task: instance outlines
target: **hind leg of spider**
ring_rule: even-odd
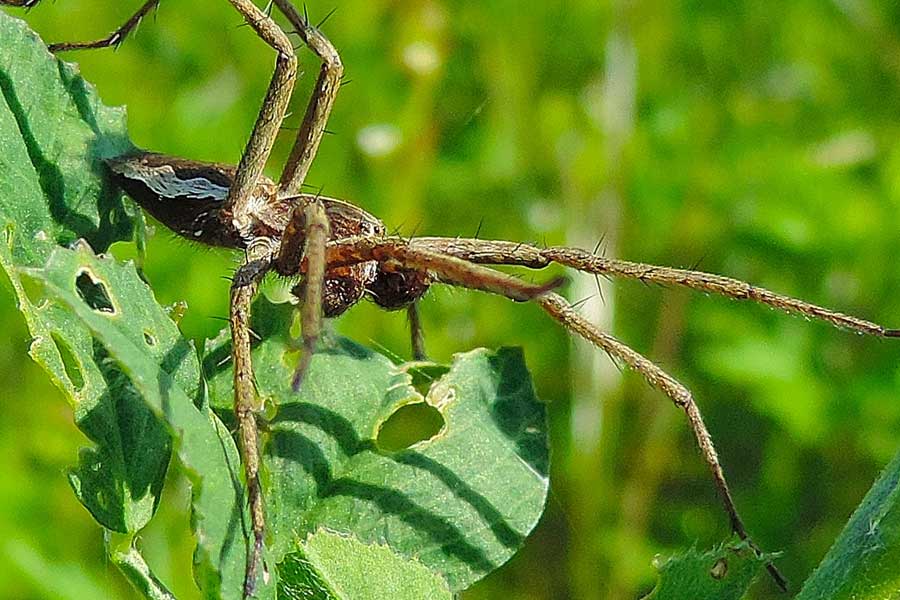
[[[321,332],[323,316],[322,301],[326,268],[325,249],[330,233],[329,222],[322,202],[317,198],[312,199],[296,207],[284,232],[276,260],[276,270],[281,273],[295,272],[301,263],[306,264],[301,312],[303,351],[292,380],[292,387],[295,392],[299,390],[316,349]]]
[[[692,431],[703,458],[711,472],[718,492],[729,518],[732,530],[741,539],[747,541],[758,554],[762,552],[752,541],[738,512],[721,466],[713,443],[694,398],[688,389],[649,360],[612,336],[601,331],[585,319],[559,294],[549,293],[534,299],[547,313],[567,330],[578,335],[636,371],[653,387],[661,391],[685,412]],[[766,566],[773,579],[782,590],[787,591],[787,581],[770,560]]]
[[[234,406],[240,444],[241,459],[244,469],[251,522],[252,540],[248,547],[243,595],[247,597],[252,596],[256,586],[259,566],[262,562],[262,555],[265,531],[265,519],[260,477],[259,435],[255,415],[262,410],[256,394],[251,358],[250,327],[250,310],[260,282],[268,269],[270,261],[267,251],[252,248],[241,266],[236,272],[231,289],[230,308],[230,321],[232,340],[233,379],[235,396]],[[263,564],[263,577],[267,575]]]
[[[0,0],[0,5],[6,5],[16,7],[31,8],[37,5],[41,0]]]

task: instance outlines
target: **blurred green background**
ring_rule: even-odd
[[[341,52],[351,84],[342,89],[309,182],[330,195],[353,200],[404,233],[489,237],[603,248],[609,256],[720,272],[897,327],[900,321],[900,50],[900,6],[863,0],[705,2],[484,0],[480,2],[331,0],[308,2],[314,21],[338,6],[324,30]],[[663,365],[695,391],[748,526],[762,547],[785,552],[779,564],[796,589],[817,564],[879,471],[900,445],[900,347],[742,303],[632,283],[602,284],[602,299],[592,277],[572,277],[566,292],[585,314]],[[524,345],[539,395],[550,404],[554,458],[549,509],[522,553],[462,597],[544,599],[637,598],[655,581],[651,559],[691,545],[709,546],[729,536],[727,522],[681,413],[633,374],[620,372],[600,353],[575,343],[535,307],[459,290],[436,288],[422,304],[428,351],[437,361],[476,346]],[[107,103],[127,105],[132,139],[142,147],[198,159],[237,162],[270,75],[274,57],[224,0],[166,1],[120,49],[70,54]],[[68,488],[64,474],[85,442],[60,395],[27,356],[28,336],[7,284],[0,287],[0,379],[5,385],[0,441],[4,477],[0,478],[0,598],[137,597],[104,558],[102,534]],[[223,326],[233,255],[192,245],[157,227],[144,266],[162,304],[187,301],[183,330],[193,338],[211,337]],[[186,481],[174,474],[157,517],[140,542],[159,575],[183,598],[192,598]],[[23,16],[50,42],[105,36],[139,6],[139,1],[67,0],[43,3]],[[365,303],[332,325],[344,335],[400,358],[409,356],[405,318]],[[300,51],[303,70],[289,126],[297,125],[319,66],[312,55]],[[275,177],[294,133],[285,129],[269,165]],[[763,578],[753,588],[753,598],[784,598]]]

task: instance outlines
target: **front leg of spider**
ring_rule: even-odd
[[[244,586],[244,597],[252,596],[256,585],[258,566],[261,562],[265,532],[265,519],[260,477],[259,437],[256,416],[261,409],[255,391],[251,356],[250,307],[258,289],[259,283],[268,269],[268,249],[257,246],[248,250],[246,262],[236,271],[231,291],[230,308],[230,321],[232,341],[233,378],[235,394],[235,414],[248,495],[248,502],[251,518],[252,542],[249,549]]]
[[[277,54],[274,72],[261,108],[220,212],[228,227],[249,238],[258,224],[258,212],[273,196],[260,195],[259,180],[285,116],[297,73],[297,58],[286,34],[273,20],[249,0],[228,0],[245,21]],[[262,493],[259,477],[260,453],[255,415],[261,407],[256,399],[250,358],[249,329],[250,306],[261,274],[245,282],[238,280],[233,284],[230,317],[233,344],[232,348],[235,376],[235,413],[238,417],[238,431],[248,493],[253,539],[248,548],[243,595],[248,598],[255,593],[259,566],[262,562],[265,521]],[[258,257],[249,252],[247,259],[239,270],[240,274],[257,260],[267,261],[267,256]],[[266,244],[259,243],[260,255],[269,251]],[[263,578],[268,579],[268,571],[263,563]]]

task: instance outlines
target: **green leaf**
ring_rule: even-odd
[[[118,532],[134,532],[142,528],[155,512],[169,457],[168,436],[144,405],[127,379],[107,359],[107,354],[71,311],[54,302],[36,295],[18,276],[22,268],[44,266],[54,248],[83,239],[97,251],[104,251],[113,241],[130,239],[134,227],[118,192],[104,179],[100,158],[130,149],[125,127],[124,110],[103,107],[92,87],[78,76],[74,66],[57,61],[24,23],[0,12],[0,95],[0,217],[0,265],[7,272],[33,338],[29,353],[64,393],[73,408],[77,424],[97,446],[83,450],[69,478],[80,500],[102,525]],[[95,286],[87,273],[81,283],[88,294]]]
[[[387,546],[363,544],[354,538],[321,530],[308,536],[302,543],[299,551],[288,556],[281,567],[282,583],[278,597],[294,600],[380,600],[384,598],[418,600],[425,598],[434,600],[451,599],[453,595],[442,578],[418,562],[400,557]]]
[[[734,540],[711,550],[700,552],[694,548],[665,560],[657,560],[656,564],[659,574],[659,581],[653,591],[646,596],[646,600],[680,600],[688,598],[702,598],[708,600],[738,600],[743,597],[750,585],[766,564],[768,557],[761,556],[744,542]]]
[[[820,565],[803,586],[796,600],[880,600],[900,597],[900,484],[900,453],[898,453],[867,494]]]
[[[519,349],[502,349],[494,353],[483,349],[458,355],[447,373],[432,382],[424,397],[415,387],[409,369],[342,338],[321,343],[299,395],[290,391],[291,374],[297,359],[289,335],[294,308],[260,299],[254,307],[252,328],[261,339],[252,351],[259,393],[269,402],[278,402],[278,412],[270,422],[264,462],[269,471],[266,495],[273,554],[280,560],[310,533],[322,528],[351,535],[365,544],[386,544],[396,553],[419,562],[444,576],[454,592],[465,588],[506,562],[519,548],[542,514],[547,492],[548,447],[544,405],[537,401]],[[377,444],[379,428],[401,407],[424,401],[438,410],[445,424],[438,434],[397,453],[382,449]],[[232,399],[228,341],[223,338],[208,344],[204,365],[210,384],[211,403],[229,411]]]
[[[74,250],[56,249],[44,269],[28,269],[27,274],[43,284],[51,296],[59,300],[83,322],[130,381],[151,411],[165,423],[176,442],[175,449],[193,485],[192,522],[198,541],[195,557],[195,576],[206,598],[240,598],[244,572],[248,523],[238,471],[240,463],[236,447],[228,431],[205,404],[195,400],[196,385],[199,380],[199,365],[192,344],[184,340],[167,314],[156,302],[149,287],[139,278],[132,264],[120,264],[110,258],[96,257],[83,245]],[[79,274],[86,272],[106,285],[112,312],[91,307],[79,295],[77,282]],[[259,598],[271,597],[275,591],[274,582],[257,593]],[[154,448],[138,446],[133,451],[154,452]]]
[[[156,578],[140,553],[130,541],[124,550],[115,550],[110,553],[111,559],[123,574],[142,595],[149,600],[176,600],[174,595]]]
[[[100,159],[125,153],[133,147],[127,137],[124,109],[103,107],[94,89],[78,75],[76,66],[57,60],[24,22],[2,12],[0,19],[0,92],[4,101],[0,105],[0,204],[0,218],[13,236],[11,255],[16,264],[40,266],[55,245],[67,246],[79,239],[85,239],[97,253],[105,251],[112,242],[132,238],[133,224],[122,201],[120,192],[106,180]]]

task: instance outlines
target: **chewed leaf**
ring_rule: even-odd
[[[85,325],[109,364],[115,366],[134,397],[122,395],[111,385],[111,397],[128,399],[132,406],[141,408],[142,419],[128,417],[119,432],[124,450],[139,456],[164,452],[167,461],[170,436],[175,439],[176,452],[194,486],[192,524],[197,534],[198,546],[195,555],[198,582],[209,597],[240,598],[245,564],[246,542],[244,501],[237,470],[240,463],[236,447],[227,430],[198,397],[199,364],[191,343],[184,340],[164,309],[155,302],[151,290],[138,276],[133,265],[117,263],[113,259],[97,257],[84,245],[75,250],[57,249],[51,256],[45,268],[22,270],[24,274],[43,284],[48,296],[71,313]],[[95,305],[79,293],[79,275],[89,271],[94,281],[104,283],[109,291],[109,301],[117,310],[109,311]],[[142,481],[156,481],[165,471],[160,472],[146,467],[135,471]],[[163,439],[135,439],[134,435],[157,428],[164,427]],[[258,590],[260,598],[272,597],[275,588],[271,586]],[[85,481],[83,474],[79,474],[79,481]]]
[[[653,591],[644,598],[647,600],[682,600],[688,598],[702,598],[706,600],[738,600],[743,597],[750,585],[765,566],[771,556],[762,556],[744,542],[734,540],[711,550],[701,552],[693,548],[683,553],[667,559],[657,559],[657,567],[659,574],[659,581]]]
[[[72,311],[54,299],[41,296],[19,277],[23,268],[44,266],[55,248],[82,240],[102,252],[114,241],[130,239],[134,227],[119,194],[105,179],[99,159],[131,147],[125,128],[124,110],[102,106],[94,89],[79,76],[73,66],[59,62],[24,23],[0,11],[0,185],[0,265],[8,275],[32,337],[30,353],[63,392],[75,411],[77,424],[96,445],[83,451],[69,478],[79,498],[99,522],[110,529],[126,533],[140,530],[155,512],[169,456],[169,437],[148,411],[130,383]]]
[[[343,338],[321,344],[299,395],[290,391],[291,376],[297,356],[289,337],[293,308],[288,305],[273,305],[262,299],[254,307],[253,330],[262,338],[253,351],[259,393],[280,407],[269,425],[269,441],[264,453],[269,472],[268,511],[275,556],[284,557],[306,535],[322,527],[347,534],[367,544],[384,544],[400,555],[418,560],[447,580],[452,591],[462,590],[504,563],[518,550],[542,513],[548,489],[548,445],[544,406],[536,400],[520,350],[477,350],[457,356],[449,370],[419,369],[418,378],[430,372],[439,375],[423,398],[407,369]],[[444,425],[407,449],[395,453],[377,446],[379,430],[399,408],[424,401],[438,411]],[[231,402],[231,376],[227,341],[210,343],[203,365],[210,379],[211,402],[227,410]]]
[[[293,600],[380,600],[386,598],[398,600],[450,600],[453,596],[443,579],[420,563],[397,555],[388,546],[364,544],[351,537],[319,529],[305,538],[297,551],[286,556],[282,568],[282,583],[278,595]]]

